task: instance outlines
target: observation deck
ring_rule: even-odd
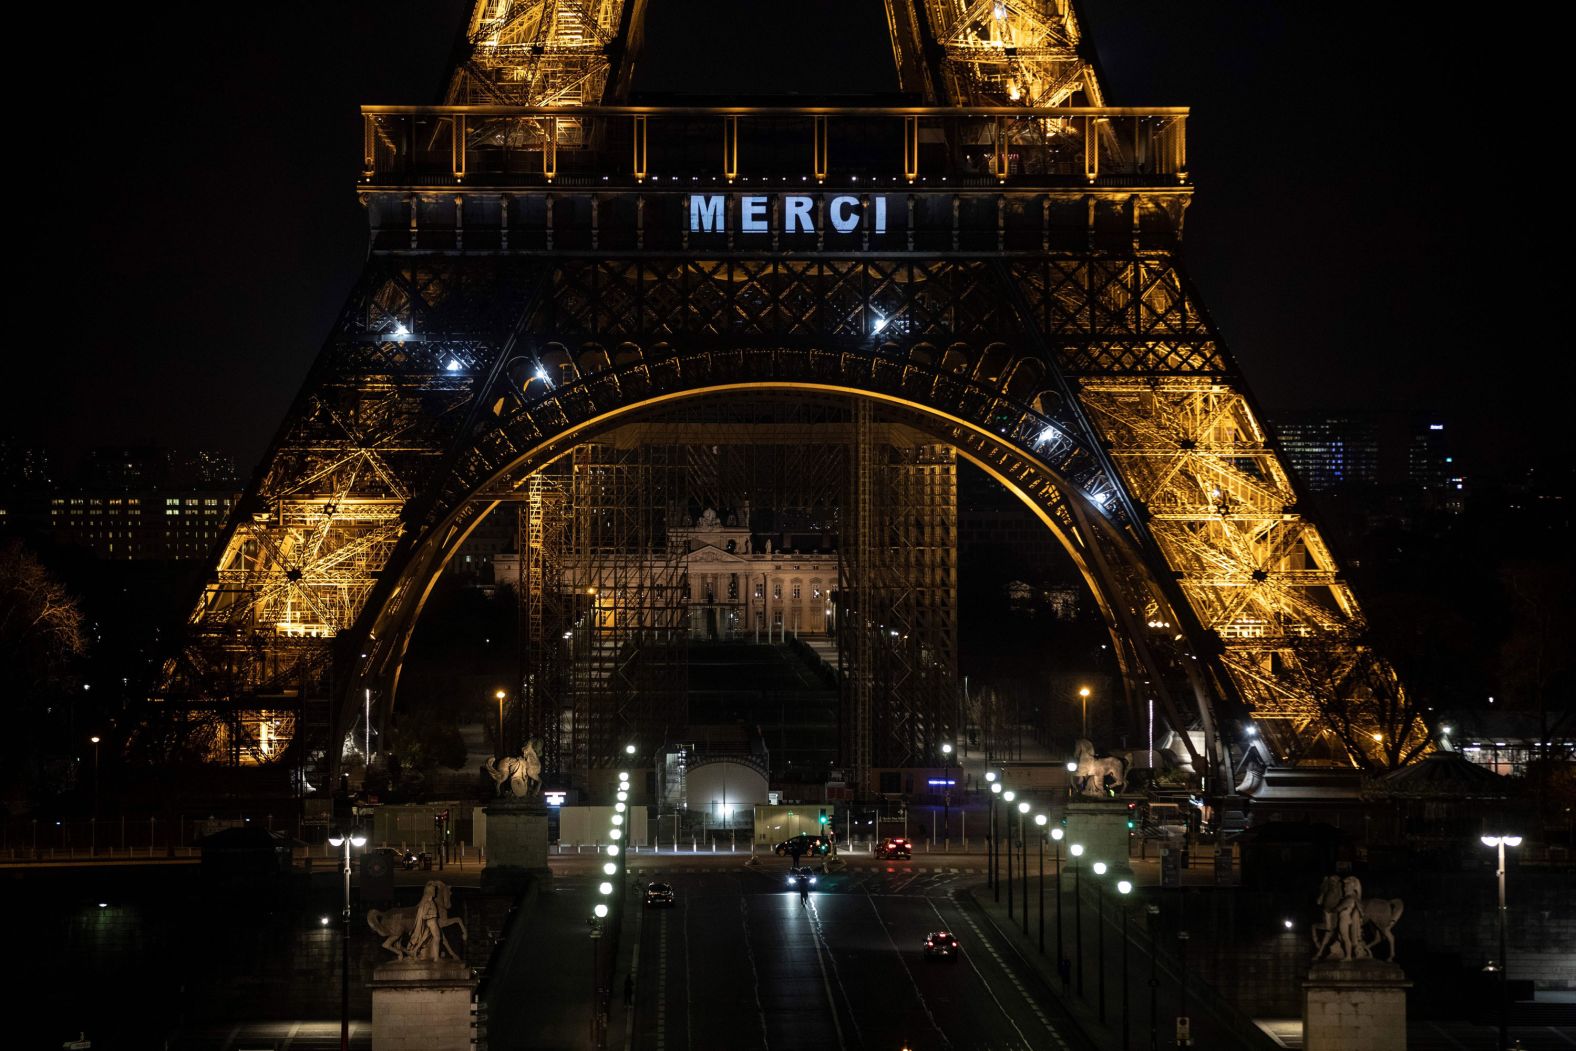
[[[1089,248],[1097,239],[1156,249],[1174,246],[1192,189],[1186,168],[1186,107],[648,106],[541,107],[470,105],[462,106],[364,106],[362,193],[369,205],[375,253],[673,253],[718,247],[732,253],[1020,253]]]

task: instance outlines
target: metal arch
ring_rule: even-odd
[[[387,693],[429,588],[468,531],[467,513],[477,496],[516,485],[547,462],[621,424],[631,414],[673,401],[742,391],[795,390],[851,395],[879,402],[982,467],[1025,500],[1070,553],[1097,599],[1119,646],[1145,616],[1172,615],[1119,516],[1108,517],[1088,492],[1090,450],[1067,436],[1051,417],[982,384],[891,349],[855,355],[801,347],[733,347],[723,350],[655,348],[652,355],[630,353],[623,365],[583,375],[519,403],[499,419],[458,462],[426,519],[384,573],[387,601],[367,606],[359,629],[369,639],[368,658],[347,683],[345,696],[353,698],[366,685]],[[1167,662],[1140,644],[1130,651],[1145,665],[1140,670],[1178,727],[1189,724],[1163,684],[1184,664],[1176,653]],[[1097,543],[1110,546],[1130,572],[1126,580],[1105,568],[1106,559],[1090,552]]]

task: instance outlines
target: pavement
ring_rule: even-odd
[[[839,871],[822,873],[804,904],[786,879],[788,859],[766,858],[753,867],[738,859],[646,854],[631,860],[631,873],[641,882],[659,878],[673,884],[678,897],[673,909],[640,910],[624,966],[635,974],[635,1003],[613,1027],[609,1046],[630,1049],[788,1048],[1035,1049],[1090,1051],[1091,1045],[1047,995],[1042,983],[1000,941],[962,889],[984,877],[984,857],[926,863],[853,858]],[[922,950],[925,935],[940,928],[955,931],[966,949],[958,963],[925,960]]]

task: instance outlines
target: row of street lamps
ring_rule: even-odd
[[[1008,808],[1004,823],[1007,836],[1005,875],[1009,920],[1018,916],[1024,936],[1028,935],[1029,906],[1027,856],[1027,823],[1033,806],[1011,789],[1007,789],[996,771],[987,771],[985,776],[990,788],[988,879],[995,901],[1000,902],[1002,876],[995,808],[998,797]],[[1033,822],[1039,831],[1038,854],[1038,945],[1041,955],[1045,953],[1044,868],[1046,842],[1053,843],[1056,910],[1056,965],[1064,987],[1073,980],[1079,997],[1084,995],[1081,904],[1081,875],[1086,848],[1080,843],[1068,843],[1074,886],[1075,912],[1074,965],[1070,967],[1063,948],[1061,847],[1067,833],[1045,813],[1034,813]],[[1102,879],[1096,883],[1098,916],[1097,941],[1099,1020],[1106,1021],[1106,977],[1104,963],[1104,899],[1107,874],[1115,872],[1103,859],[1092,862],[1093,873]],[[1130,1047],[1128,938],[1126,906],[1122,910],[1122,1048]],[[1018,815],[1019,881],[1022,885],[1021,908],[1014,903],[1012,817],[1014,809]],[[1135,886],[1128,878],[1117,879],[1115,887],[1124,902]],[[1155,1046],[1157,1019],[1156,1004],[1151,996],[1151,1047]]]
[[[592,983],[593,991],[591,1029],[593,1047],[605,1047],[611,989],[602,985],[602,971],[600,950],[607,920],[611,913],[616,920],[621,913],[625,880],[625,863],[629,826],[625,819],[629,816],[630,776],[628,770],[620,770],[610,826],[607,832],[608,844],[605,848],[607,859],[602,865],[603,879],[598,885],[599,900],[594,904],[588,924],[592,947]],[[631,743],[624,748],[627,755],[633,755],[636,747]]]

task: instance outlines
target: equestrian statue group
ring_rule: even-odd
[[[538,739],[527,740],[520,757],[507,756],[499,760],[489,758],[483,766],[483,770],[492,778],[498,796],[508,795],[519,798],[526,798],[542,791],[542,766]]]
[[[1086,738],[1079,738],[1075,743],[1072,778],[1080,794],[1087,796],[1104,797],[1111,793],[1120,793],[1126,790],[1130,758],[1122,755],[1098,756],[1091,741]]]
[[[1394,963],[1396,951],[1393,929],[1403,912],[1403,901],[1399,899],[1363,898],[1361,883],[1355,876],[1330,876],[1323,878],[1317,900],[1323,912],[1322,920],[1311,928],[1315,944],[1314,960],[1352,960],[1373,958],[1372,949],[1383,938],[1388,944],[1388,959]],[[1371,940],[1364,940],[1364,927],[1372,927],[1374,934]]]
[[[462,939],[468,935],[460,917],[447,914],[452,905],[451,889],[445,882],[433,880],[426,883],[421,901],[415,906],[385,910],[370,910],[367,914],[367,923],[384,941],[381,947],[395,954],[397,960],[437,961],[443,956],[456,960],[460,959],[444,933],[447,928],[458,925]]]

